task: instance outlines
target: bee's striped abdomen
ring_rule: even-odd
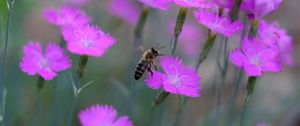
[[[135,80],[137,80],[141,78],[147,68],[148,64],[148,62],[142,59],[143,60],[140,60],[135,70],[135,75],[134,76]]]

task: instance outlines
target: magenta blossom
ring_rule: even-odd
[[[116,41],[113,37],[108,34],[104,33],[99,27],[95,26],[85,25],[80,26],[62,27],[62,34],[67,43],[67,49],[71,52],[75,54],[82,55],[86,55],[90,56],[99,57],[105,54],[106,50],[116,43]]]
[[[152,8],[163,10],[165,10],[169,8],[168,4],[174,1],[172,0],[137,0],[147,6],[151,7]]]
[[[213,2],[212,4],[211,0],[174,0],[175,4],[176,4],[182,7],[189,8],[193,7],[194,8],[209,8],[213,6]]]
[[[242,46],[242,50],[238,49],[233,50],[230,55],[229,58],[230,61],[239,68],[240,68],[244,69],[247,75],[250,76],[260,76],[265,72],[280,72],[282,68],[281,69],[281,64],[278,60],[278,51],[270,48],[257,39],[249,39],[247,38],[243,41]]]
[[[259,19],[267,15],[277,9],[282,1],[283,0],[244,0],[241,5],[241,10],[243,10],[247,13],[249,18],[253,20],[255,19]]]
[[[162,88],[167,92],[173,93],[174,94],[178,94],[191,97],[199,97],[200,85],[199,87],[200,82],[200,78],[195,69],[191,67],[185,67],[182,62],[179,58],[175,58],[169,55],[167,55],[160,58],[160,64],[165,73],[162,73],[158,71],[153,71],[153,76],[149,73],[146,80],[145,79],[146,84],[149,88],[156,89]]]
[[[53,43],[49,43],[44,54],[42,51],[41,43],[37,42],[30,42],[24,46],[23,51],[24,55],[20,64],[20,66],[21,70],[31,76],[38,74],[46,80],[51,80],[56,76],[59,71],[65,70],[71,67],[71,61],[65,53],[64,55],[63,49],[58,46],[57,44]]]
[[[217,15],[219,14],[214,14],[206,10],[199,10],[194,12],[194,16],[195,16],[199,23],[205,26],[211,30],[212,32],[220,34],[225,36],[228,37],[232,36],[234,33],[239,31],[243,29],[243,25],[242,24],[239,20],[232,22],[231,21],[231,20],[225,17],[221,16]]]
[[[117,112],[113,106],[107,105],[95,105],[81,111],[78,116],[79,116],[79,119],[82,126],[133,126],[132,122],[131,122],[127,116],[125,116],[117,117]]]
[[[139,16],[140,8],[134,4],[133,0],[110,0],[109,7],[109,11],[112,15],[117,17],[129,23],[129,24],[134,25],[137,23]]]
[[[276,49],[274,50],[279,50],[281,58],[282,58],[283,62],[284,62],[288,65],[291,66],[293,65],[292,54],[293,45],[292,44],[292,38],[287,34],[286,30],[283,29],[278,26],[280,25],[276,22],[269,24],[266,22],[262,20],[259,25],[258,31],[258,35],[262,41],[263,42],[270,47]]]
[[[58,10],[52,8],[50,9],[45,9],[43,12],[43,16],[52,24],[59,26],[72,25],[82,25],[87,24],[91,22],[91,18],[86,15],[83,11],[77,8],[67,6],[63,6]]]

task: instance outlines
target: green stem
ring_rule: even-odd
[[[38,96],[37,94],[36,109],[36,116],[35,125],[37,126],[41,126],[41,91],[44,85],[45,81],[40,75],[37,82]]]
[[[235,79],[234,84],[234,91],[232,95],[232,97],[230,101],[230,103],[228,115],[227,117],[229,117],[226,120],[226,125],[224,126],[230,126],[234,116],[235,116],[235,112],[234,110],[237,97],[239,88],[240,87],[240,83],[243,77],[242,75],[243,72],[240,68],[237,73],[237,70],[236,73],[235,77],[234,81]]]
[[[243,0],[235,0],[234,5],[232,9],[229,13],[230,16],[232,21],[234,21],[238,19],[239,12],[240,8],[240,6]]]
[[[40,76],[39,76],[37,84],[37,88],[38,90],[42,90],[42,89],[44,86],[45,80]]]
[[[2,97],[4,97],[4,93],[5,85],[7,63],[8,43],[9,33],[10,25],[11,21],[12,9],[14,5],[14,0],[12,0],[11,3],[10,7],[8,9],[8,13],[6,22],[6,26],[4,42],[4,47],[2,55],[1,69],[2,70],[0,76],[0,107],[0,112],[2,119],[0,122],[3,126],[4,124],[4,114],[5,109],[3,103],[5,98]]]
[[[205,60],[207,56],[214,44],[216,37],[216,35],[215,34],[211,34],[211,32],[209,32],[208,39],[207,39],[203,49],[202,50],[201,55],[200,53],[200,57],[197,64],[196,63],[196,68],[198,69],[201,63]]]
[[[252,94],[254,90],[256,81],[257,79],[257,77],[249,77],[247,87],[247,94]]]
[[[71,109],[69,117],[67,124],[67,126],[71,126],[72,124],[72,120],[75,109],[77,103],[77,99],[79,99],[76,97],[79,97],[75,95],[71,106]]]
[[[246,95],[244,99],[244,103],[243,108],[241,115],[240,126],[243,126],[246,115],[246,111],[249,100],[254,90],[257,78],[258,77],[249,77],[248,80],[247,87],[247,91]]]
[[[88,56],[84,55],[82,56],[80,56],[78,67],[77,73],[79,78],[81,79],[83,76],[86,70],[86,66],[88,61]]]
[[[187,10],[189,9],[181,7],[177,16],[176,24],[174,30],[174,42],[172,38],[172,48],[171,50],[173,55],[174,55],[176,48],[178,40],[178,38],[181,32],[182,32],[182,28],[184,24],[186,18]]]
[[[249,38],[251,39],[256,37],[258,29],[259,23],[259,21],[258,20],[254,20],[250,22],[251,26],[249,32]]]
[[[163,91],[162,91],[159,93],[158,94],[155,98],[154,102],[152,104],[152,109],[153,109],[163,102],[168,96],[170,93]]]
[[[179,100],[179,107],[176,114],[176,119],[174,125],[175,126],[180,126],[182,122],[182,120],[183,120],[185,116],[184,117],[185,107],[187,103],[187,99],[188,101],[187,97],[183,96],[179,96],[181,97],[179,98],[184,100]]]
[[[217,126],[220,115],[220,112],[222,96],[225,83],[226,79],[226,75],[228,66],[228,54],[227,50],[228,44],[228,38],[224,38],[224,42],[223,57],[224,58],[223,62],[224,66],[223,64],[222,69],[220,65],[221,71],[220,69],[221,76],[220,74],[221,78],[221,81],[219,85],[215,87],[217,87],[216,96],[217,94],[216,109],[216,116],[215,120]]]
[[[143,36],[142,38],[144,28],[149,12],[150,9],[145,7],[144,7],[140,15],[137,26],[135,29],[135,43],[136,47],[138,47],[143,44],[142,40]]]
[[[65,47],[66,45],[66,43],[62,35],[61,36],[59,42],[59,43],[61,47]]]

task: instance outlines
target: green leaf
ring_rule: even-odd
[[[3,29],[5,25],[7,18],[8,13],[7,2],[6,0],[0,0],[0,28],[1,30],[0,31],[3,31]],[[0,34],[2,35],[3,33]]]

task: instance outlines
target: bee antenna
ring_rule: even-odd
[[[156,48],[160,47],[159,46],[159,43],[157,43],[155,47]]]

